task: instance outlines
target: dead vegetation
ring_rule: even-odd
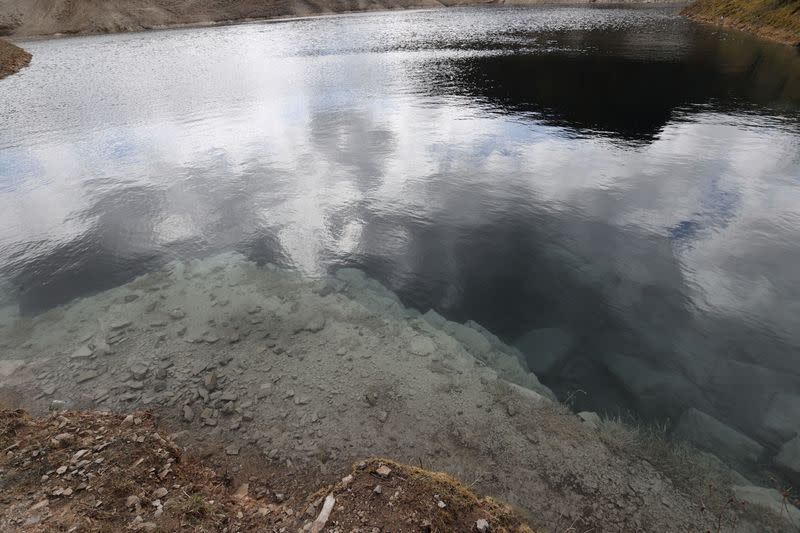
[[[21,69],[29,65],[32,56],[24,50],[12,44],[0,39],[0,79],[17,72]]]

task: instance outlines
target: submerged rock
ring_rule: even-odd
[[[761,506],[771,510],[776,514],[780,516],[794,524],[800,524],[800,510],[790,503],[785,501],[783,495],[778,490],[754,486],[734,486],[732,489],[736,498],[749,504]]]
[[[560,328],[539,328],[531,331],[519,338],[514,344],[523,353],[529,369],[539,375],[548,373],[567,356],[574,343],[572,337]]]
[[[800,477],[800,434],[783,445],[775,459],[775,464],[796,476]]]
[[[764,448],[759,444],[745,435],[719,421],[711,416],[694,408],[690,408],[682,415],[677,424],[675,433],[698,447],[713,453],[721,457],[743,462],[756,463],[764,452]]]

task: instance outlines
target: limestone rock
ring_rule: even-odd
[[[762,446],[745,435],[719,421],[711,416],[694,408],[689,408],[680,418],[676,426],[676,433],[702,449],[709,451],[724,458],[753,463],[758,461],[764,450]]]

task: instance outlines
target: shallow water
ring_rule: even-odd
[[[800,74],[800,56],[792,49],[687,23],[671,9],[539,7],[379,13],[211,28],[25,42],[35,59],[30,68],[0,83],[0,267],[4,302],[30,315],[130,280],[174,260],[232,251],[316,277],[345,265],[360,268],[395,292],[408,307],[436,310],[454,321],[474,320],[525,351],[531,368],[560,396],[582,409],[675,418],[688,406],[696,406],[774,448],[798,430],[797,421],[780,422],[800,404]]]

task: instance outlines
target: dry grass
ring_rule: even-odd
[[[697,0],[684,9],[683,14],[695,20],[711,23],[716,23],[731,27],[748,31],[793,45],[800,45],[800,0]]]

